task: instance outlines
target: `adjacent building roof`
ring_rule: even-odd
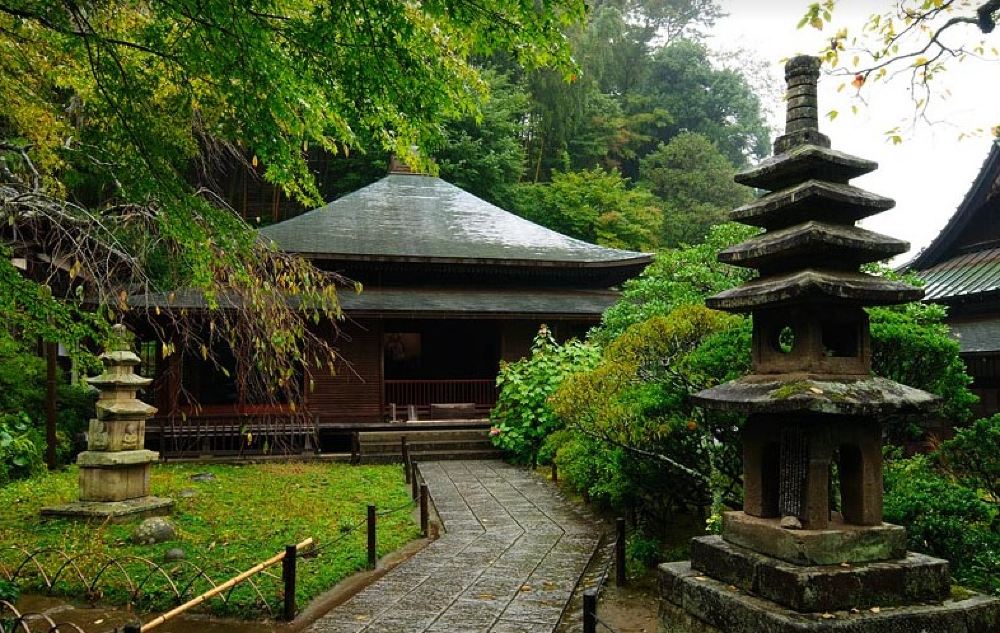
[[[1000,317],[994,316],[985,316],[972,320],[953,321],[948,324],[953,335],[958,341],[962,353],[994,353],[1000,350]]]
[[[979,295],[1000,290],[1000,248],[979,251],[957,256],[939,263],[927,269],[919,271],[919,275],[926,281],[925,299],[929,301],[954,301],[974,295]]]
[[[423,317],[473,315],[477,318],[541,317],[591,320],[599,316],[619,298],[619,293],[608,290],[541,289],[409,288],[367,288],[359,294],[343,288],[337,295],[344,312],[353,317],[375,314],[402,317],[408,316]],[[129,304],[138,307],[185,308],[192,309],[205,308],[207,304],[201,292],[194,290],[183,290],[170,293],[159,293],[129,297]],[[217,299],[219,307],[232,309],[236,304],[234,298],[222,296]]]
[[[384,259],[424,261],[442,260],[475,263],[487,262],[500,265],[526,265],[592,267],[644,266],[652,261],[652,255],[598,246],[560,234],[510,213],[436,177],[393,173],[372,184],[315,210],[262,229],[260,234],[272,240],[284,251],[298,253],[316,259]]]

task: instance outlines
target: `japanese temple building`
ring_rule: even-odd
[[[976,410],[977,416],[987,416],[1000,412],[1000,142],[995,142],[978,175],[957,210],[935,240],[906,266],[926,281],[925,301],[940,303],[949,307],[948,323],[960,343],[962,356],[973,379],[972,390],[981,398]]]
[[[436,417],[451,404],[465,416],[484,417],[496,400],[496,377],[501,360],[512,361],[528,355],[532,341],[543,322],[559,340],[583,335],[618,297],[614,288],[642,271],[653,259],[649,254],[606,248],[574,239],[520,218],[436,177],[412,173],[407,167],[395,163],[386,177],[329,204],[259,230],[285,252],[301,254],[320,268],[339,273],[364,285],[360,295],[346,289],[339,294],[346,321],[340,322],[334,343],[345,363],[335,374],[314,374],[303,407],[322,428]],[[179,372],[156,371],[158,419],[151,422],[154,444],[157,424],[199,424],[199,418],[232,421],[254,414],[253,406],[237,407],[229,381],[195,356],[167,359]],[[199,406],[178,399],[179,379]]]

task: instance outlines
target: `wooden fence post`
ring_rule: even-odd
[[[411,483],[411,475],[410,468],[411,470],[409,451],[407,437],[402,435],[401,440],[401,453],[406,482],[407,484]]]
[[[284,603],[283,616],[286,621],[290,621],[294,619],[296,611],[296,569],[297,545],[286,545],[285,550],[285,555],[282,561],[282,576],[284,584]]]
[[[425,483],[420,486],[420,518],[421,532],[425,538],[429,536],[429,494],[428,487]]]
[[[551,463],[551,479],[553,483],[558,483],[558,468],[556,462],[553,460]]]
[[[616,583],[620,588],[627,584],[627,574],[626,551],[627,540],[626,533],[626,521],[624,517],[618,517],[616,520],[616,527],[617,537],[615,551]]]
[[[596,629],[597,593],[596,589],[589,589],[583,593],[583,633],[596,633]]]
[[[377,520],[376,506],[369,503],[367,517],[367,541],[368,569],[374,569],[377,567]]]
[[[419,491],[418,472],[418,463],[414,461],[411,467],[411,496],[414,501],[418,500]]]

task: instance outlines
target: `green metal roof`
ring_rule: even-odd
[[[502,264],[524,264],[590,267],[615,267],[650,263],[652,255],[602,247],[569,237],[523,219],[438,178],[420,175],[391,174],[377,182],[338,199],[325,206],[260,230],[263,236],[274,241],[282,250],[320,259],[371,259],[456,260]]]
[[[937,264],[925,270],[916,271],[918,275],[926,281],[925,294],[925,301],[955,301],[974,295],[1000,290],[1000,248],[979,251],[957,256]]]

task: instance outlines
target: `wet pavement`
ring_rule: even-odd
[[[419,464],[446,533],[439,539],[306,629],[311,633],[553,633],[575,590],[600,542],[600,528],[593,517],[563,498],[554,487],[527,471],[496,461],[452,461]]]

